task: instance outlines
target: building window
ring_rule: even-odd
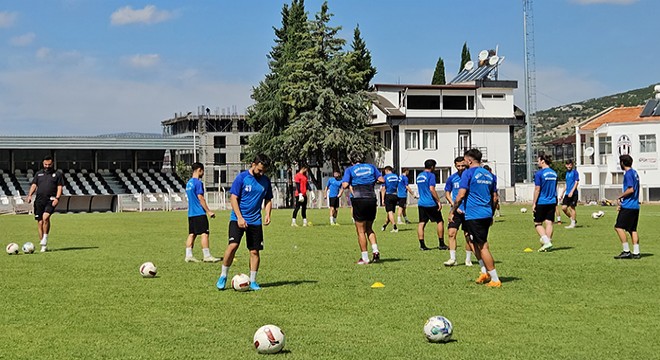
[[[226,163],[226,153],[216,153],[218,154],[214,154],[214,163],[217,165],[225,165]]]
[[[471,148],[471,130],[458,130],[458,152],[461,156],[467,151]]]
[[[220,179],[219,183],[227,183],[227,171],[225,170],[221,170],[220,173]]]
[[[599,137],[599,154],[602,155],[607,155],[612,154],[612,140],[611,136],[603,136]]]
[[[503,94],[483,94],[481,95],[482,99],[504,99],[505,97],[505,95]]]
[[[214,148],[226,148],[226,136],[215,136],[214,139]]]
[[[612,184],[623,184],[624,174],[625,173],[611,173],[612,179]]]
[[[240,153],[240,162],[244,162],[246,155],[246,153]]]
[[[387,150],[391,150],[392,148],[392,131],[390,130],[386,130],[384,133],[384,142],[383,144],[385,149]]]
[[[440,96],[428,95],[407,95],[407,109],[414,110],[440,110]]]
[[[218,184],[219,182],[219,171],[214,171],[213,174],[213,182],[214,184]]]
[[[249,141],[249,136],[240,136],[240,145],[248,145]]]
[[[648,134],[646,135],[639,135],[640,145],[640,152],[643,153],[652,153],[656,152],[656,135],[654,134]]]
[[[452,168],[450,167],[441,167],[439,171],[440,175],[440,182],[444,184],[451,175]]]
[[[419,131],[416,130],[412,131],[407,130],[409,131],[405,131],[405,149],[408,150],[418,150],[419,148]]]
[[[374,143],[376,144],[380,144],[382,143],[382,139],[381,132],[379,131],[373,133],[374,137]]]
[[[435,130],[423,130],[423,149],[426,150],[436,150],[437,148],[437,131]]]
[[[442,97],[443,99],[443,110],[474,110],[474,96],[452,95],[446,95]]]

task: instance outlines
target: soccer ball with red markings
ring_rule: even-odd
[[[249,290],[250,282],[250,278],[248,275],[244,274],[237,274],[232,278],[231,283],[232,287],[237,291],[242,292],[247,291]]]
[[[453,326],[451,322],[446,318],[442,316],[433,316],[427,320],[424,326],[424,332],[428,341],[435,343],[446,342],[450,340],[453,332]]]
[[[146,262],[140,266],[139,271],[142,276],[146,278],[152,278],[156,276],[157,272],[157,267],[151,262]]]
[[[254,345],[258,353],[265,354],[272,354],[280,352],[284,348],[285,342],[285,335],[279,327],[274,325],[264,325],[255,332],[254,339]]]
[[[12,255],[17,255],[19,252],[19,245],[15,243],[11,243],[6,246],[6,250],[7,254]]]

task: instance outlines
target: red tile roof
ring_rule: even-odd
[[[602,115],[593,119],[580,127],[580,130],[594,130],[601,126],[601,125],[615,123],[626,123],[649,122],[660,121],[660,116],[639,117],[644,107],[645,106],[637,106],[633,107],[624,107],[614,108]]]

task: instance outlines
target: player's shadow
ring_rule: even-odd
[[[319,281],[313,280],[295,280],[293,281],[282,281],[267,283],[259,284],[263,288],[269,287],[288,286],[297,286],[302,284],[311,283],[316,283]]]
[[[550,252],[558,251],[569,250],[574,248],[570,246],[564,246],[560,247],[553,247]]]
[[[54,252],[61,251],[70,251],[87,250],[91,250],[100,248],[97,246],[88,246],[86,247],[72,247],[58,248],[50,250],[50,251]]]
[[[499,277],[500,281],[503,283],[511,282],[521,280],[521,278],[517,277]]]
[[[404,232],[416,230],[417,229],[407,228],[403,228],[399,227],[398,230],[398,232]]]
[[[383,258],[385,259],[381,259],[376,263],[375,264],[381,263],[394,262],[404,261],[408,261],[408,259],[394,258]]]
[[[654,254],[652,253],[640,253],[640,255],[642,258],[654,256]]]

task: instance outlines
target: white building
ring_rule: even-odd
[[[645,106],[611,108],[577,126],[576,131],[576,157],[578,161],[577,168],[580,174],[580,201],[597,201],[603,198],[613,200],[620,194],[623,180],[623,172],[620,167],[618,157],[623,154],[630,154],[633,159],[633,168],[638,171],[642,190],[640,196],[642,201],[660,201],[660,170],[658,166],[657,139],[660,134],[660,100],[654,99],[647,102]],[[584,135],[584,144],[578,135]]]

